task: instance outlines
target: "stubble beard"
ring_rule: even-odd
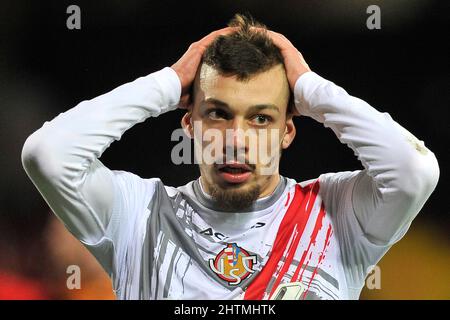
[[[216,185],[210,186],[211,190],[210,191],[212,197],[215,202],[215,204],[219,210],[230,212],[235,212],[246,211],[250,209],[254,203],[258,198],[261,192],[261,187],[257,184],[253,184],[245,190],[241,190],[241,188],[229,187],[229,188]]]

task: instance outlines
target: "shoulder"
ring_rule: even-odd
[[[136,201],[144,201],[148,202],[157,193],[167,193],[174,188],[165,186],[163,182],[160,178],[157,177],[147,178],[142,177],[139,175],[131,172],[120,170],[112,170],[114,177],[115,193],[122,198],[125,198]]]
[[[351,192],[356,181],[364,174],[365,170],[357,170],[353,171],[330,172],[321,174],[315,178],[299,181],[289,178],[287,178],[289,186],[292,186],[297,184],[304,188],[311,184],[315,182],[319,182],[319,192],[322,198],[331,198],[338,195],[341,196],[345,194],[351,193]]]
[[[118,170],[113,170],[113,171],[118,189],[124,193],[145,194],[147,198],[153,196],[156,192],[160,195],[168,196],[170,198],[175,198],[180,194],[193,195],[193,181],[188,181],[185,185],[179,186],[173,186],[166,184],[158,177],[145,178],[131,172]]]
[[[288,184],[299,184],[302,188],[318,180],[321,184],[326,185],[331,183],[348,181],[354,179],[362,170],[356,170],[354,171],[329,172],[321,174],[317,177],[304,180],[299,180],[287,177],[285,178],[288,180]]]
[[[112,170],[116,183],[125,186],[137,188],[141,188],[150,186],[163,185],[163,183],[160,178],[144,178],[134,173],[126,171],[120,170]]]
[[[320,183],[325,187],[335,186],[339,187],[346,186],[349,184],[353,184],[363,172],[363,170],[353,170],[355,171],[350,171],[332,172],[321,174],[318,178]]]

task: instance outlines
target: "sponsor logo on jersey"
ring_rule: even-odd
[[[257,261],[256,255],[251,255],[244,249],[240,247],[235,243],[228,243],[226,247],[217,254],[215,258],[209,260],[209,266],[220,278],[228,282],[229,285],[238,285],[243,280],[247,278],[256,271],[253,268]]]

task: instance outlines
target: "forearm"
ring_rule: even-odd
[[[361,162],[365,170],[355,185],[353,192],[353,202],[355,213],[366,234],[371,237],[382,242],[388,240],[399,227],[411,221],[418,212],[436,186],[439,174],[438,164],[433,153],[411,134],[392,119],[389,114],[379,112],[362,100],[349,95],[341,88],[312,72],[308,72],[298,79],[295,88],[295,100],[297,108],[302,115],[311,117],[332,129],[340,141],[350,147]]]
[[[73,108],[59,115],[49,122],[47,122],[27,139],[26,146],[30,147],[23,150],[35,152],[42,148],[46,152],[43,156],[52,158],[55,166],[70,166],[73,171],[79,173],[86,169],[94,159],[99,158],[106,148],[115,140],[119,140],[126,130],[152,116],[157,116],[164,111],[175,108],[180,91],[175,82],[176,74],[168,68],[123,85],[107,93],[90,100],[84,101]],[[65,168],[53,168],[58,171]]]
[[[173,69],[167,68],[119,87],[110,92],[90,100],[82,102],[73,108],[59,115],[31,135],[26,141],[22,151],[22,161],[25,169],[33,182],[56,214],[64,221],[71,231],[82,228],[88,233],[100,234],[107,222],[113,196],[112,173],[97,160],[114,140],[119,140],[126,130],[150,117],[175,108],[180,96],[180,83]]]

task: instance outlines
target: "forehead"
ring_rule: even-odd
[[[225,102],[232,107],[241,108],[253,105],[262,104],[274,104],[281,108],[286,104],[289,96],[289,87],[283,65],[278,65],[266,71],[253,76],[249,79],[245,81],[241,81],[237,80],[236,76],[224,76],[219,74],[213,67],[203,64],[201,67],[197,81],[198,90],[196,96],[196,101],[200,102],[210,98],[217,99]]]

